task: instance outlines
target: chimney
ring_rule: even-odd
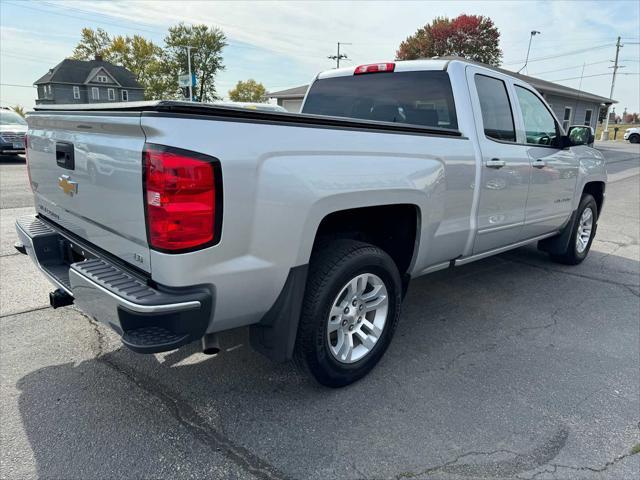
[[[103,61],[103,56],[100,54],[96,53],[94,59],[97,61]]]

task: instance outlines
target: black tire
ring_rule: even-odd
[[[640,135],[638,134],[631,134],[629,138],[630,143],[635,143],[633,144],[640,143]]]
[[[550,256],[553,261],[568,265],[579,265],[587,256],[596,233],[598,215],[597,204],[593,196],[587,193],[583,194],[577,211],[572,233],[566,251],[560,254],[551,254]],[[580,224],[580,220],[584,212],[587,208],[591,208],[593,219],[590,237],[584,251],[579,251],[577,244],[577,237]]]
[[[348,385],[365,376],[378,362],[386,350],[393,336],[399,318],[402,291],[400,274],[393,260],[382,250],[372,245],[358,241],[341,239],[330,242],[312,254],[294,354],[294,360],[298,366],[312,374],[319,383],[334,388]],[[343,363],[338,361],[330,351],[327,329],[331,309],[336,298],[347,283],[352,279],[363,273],[372,273],[382,280],[387,290],[388,309],[385,323],[377,342],[364,357],[353,363]]]

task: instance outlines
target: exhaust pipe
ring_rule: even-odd
[[[74,302],[74,297],[69,294],[62,289],[58,289],[49,293],[49,298],[51,307],[55,309],[73,304]]]
[[[220,352],[220,346],[219,342],[218,335],[214,333],[205,334],[202,338],[202,352],[207,355],[214,355]]]

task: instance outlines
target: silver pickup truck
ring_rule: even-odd
[[[248,326],[251,346],[277,361],[293,359],[323,384],[335,387],[355,382],[373,368],[388,347],[400,315],[400,305],[411,278],[465,264],[533,242],[553,260],[567,264],[580,264],[590,249],[605,196],[606,171],[603,156],[592,148],[593,136],[589,128],[576,126],[565,132],[542,97],[533,87],[500,71],[462,60],[437,59],[365,65],[319,73],[309,89],[300,114],[268,112],[173,101],[40,107],[28,116],[28,173],[38,215],[18,220],[19,250],[30,255],[40,269],[58,288],[49,295],[53,308],[73,304],[119,333],[125,346],[141,353],[162,352],[199,340],[206,353],[218,352],[218,332]]]

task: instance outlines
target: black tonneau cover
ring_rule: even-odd
[[[37,105],[31,115],[46,114],[82,115],[91,112],[141,112],[141,115],[155,115],[203,117],[214,119],[256,123],[280,124],[305,127],[318,127],[403,133],[429,135],[439,135],[457,137],[462,137],[461,131],[443,128],[397,123],[297,113],[281,112],[275,112],[194,102],[162,100],[156,101],[86,104],[46,105]]]

